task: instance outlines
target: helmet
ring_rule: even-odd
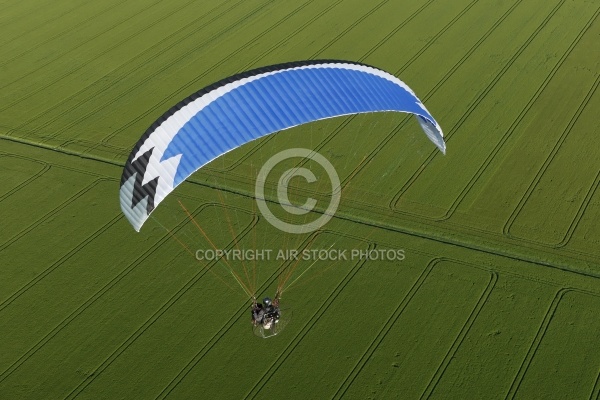
[[[267,297],[263,299],[264,306],[267,307],[271,306],[272,302],[270,298],[268,297]]]

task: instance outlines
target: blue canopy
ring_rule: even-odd
[[[266,67],[231,77],[210,86],[187,98],[156,121],[135,146],[126,164],[121,181],[120,197],[122,210],[135,229],[139,230],[154,208],[178,185],[199,168],[229,151],[260,137],[309,122],[350,114],[391,111],[414,114],[427,136],[444,153],[445,145],[441,128],[409,87],[391,74],[366,65],[342,61],[306,61]]]

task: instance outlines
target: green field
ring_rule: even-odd
[[[600,4],[593,0],[327,0],[143,0],[86,2],[82,0],[0,0],[0,371],[0,399],[238,399],[245,398],[300,399],[600,399],[600,182],[598,120],[600,105]],[[139,234],[133,230],[121,212],[118,201],[120,173],[134,144],[153,122],[181,99],[226,76],[261,66],[302,59],[339,59],[363,62],[391,72],[411,86],[444,129],[448,147],[445,157],[429,142],[412,116],[381,114],[339,118],[285,131],[236,149],[195,174],[160,205]],[[403,249],[405,260],[300,261],[292,279],[307,271],[282,299],[294,316],[284,332],[266,341],[252,335],[248,298],[218,263],[200,263],[184,249],[210,248],[178,204],[185,204],[219,248],[322,249]],[[283,235],[258,213],[253,191],[258,168],[275,153],[294,146],[313,149],[330,159],[342,181],[342,201],[336,216],[319,231],[304,235]],[[293,264],[273,259],[255,265],[258,296],[272,295],[279,271]],[[326,184],[296,185],[293,200],[302,203],[308,195],[318,200],[317,210],[302,218],[314,220],[330,201]],[[268,182],[270,206],[275,209],[276,176]],[[240,275],[246,265],[233,263]]]

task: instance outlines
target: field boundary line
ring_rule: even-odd
[[[552,268],[592,278],[600,278],[600,273],[568,267],[566,262],[551,258],[549,260],[547,256],[558,256],[554,253],[548,253],[543,250],[529,247],[522,247],[518,242],[512,243],[501,240],[505,237],[498,235],[494,235],[487,231],[475,230],[480,235],[476,239],[472,233],[461,231],[448,231],[440,233],[433,233],[440,228],[430,224],[420,227],[413,227],[407,228],[403,226],[387,224],[379,220],[367,219],[341,213],[338,209],[335,218],[351,221],[367,226],[378,227],[382,229],[428,239],[436,242],[473,250],[483,253]],[[591,254],[569,251],[564,251],[560,253],[571,260],[582,260],[582,256],[596,267],[597,259]],[[275,200],[265,199],[271,203],[278,204]],[[481,235],[486,235],[484,242]],[[458,233],[460,239],[455,239]],[[315,209],[314,212],[323,213]],[[577,257],[572,253],[576,253],[580,257]]]
[[[47,151],[51,154],[61,156],[61,155],[72,156],[85,160],[97,162],[121,168],[124,168],[124,163],[120,163],[110,159],[82,154],[77,152],[64,149],[60,149],[47,145],[37,143],[30,140],[17,137],[5,136],[0,132],[0,141],[4,140],[8,142],[12,142],[16,144],[30,146],[42,150]],[[51,170],[57,168],[83,175],[90,176],[94,178],[101,178],[108,181],[120,182],[117,177],[104,173],[97,172],[95,168],[89,169],[83,169],[70,166],[70,163],[58,162],[54,160],[50,161],[42,161],[49,165]],[[41,161],[37,158],[31,157],[20,152],[13,152],[9,153],[0,151],[0,154],[4,154],[9,155],[26,160],[34,162]],[[196,182],[190,181],[196,184]]]
[[[444,244],[472,250],[482,253],[547,267],[582,276],[594,278],[600,278],[600,274],[588,270],[572,267],[573,262],[583,260],[597,267],[597,260],[590,254],[563,249],[560,254],[547,253],[548,248],[542,249],[528,247],[524,248],[518,243],[507,242],[504,236],[494,234],[484,230],[462,226],[454,226],[451,221],[447,221],[449,228],[440,231],[440,227],[431,223],[423,224],[409,218],[405,220],[395,220],[391,223],[344,213],[338,210],[336,218],[367,226],[380,228],[383,230],[421,238]],[[57,149],[45,144],[39,144],[26,139],[4,136],[0,133],[0,140],[5,140],[46,150],[66,155],[94,161],[122,168],[124,167],[124,163],[89,154],[63,149]],[[242,189],[205,182],[196,181],[192,179],[188,182],[201,187],[219,190],[251,199],[254,199],[254,194]],[[99,176],[84,170],[78,171],[93,176]],[[266,199],[268,203],[278,204],[276,200]],[[61,164],[56,167],[70,169]],[[406,222],[413,224],[408,228]],[[112,177],[108,179],[115,181],[117,179]],[[315,213],[323,213],[317,209]],[[456,228],[461,230],[451,231]],[[397,225],[399,221],[403,225]]]
[[[60,143],[57,147],[65,148],[72,144],[78,144],[84,146],[91,147],[98,144],[97,141],[81,138],[74,138],[72,139],[68,139]],[[127,153],[131,151],[131,149],[120,146],[107,143],[101,143],[102,146],[113,151],[115,157],[121,156],[125,159],[128,155]]]
[[[124,168],[125,163],[106,158],[65,149],[58,148],[47,144],[41,143],[25,138],[10,136],[0,132],[0,140],[3,140],[23,145],[30,146],[40,149],[47,150],[51,152],[77,157],[83,159],[102,163],[122,168]],[[90,174],[90,172],[82,170],[82,173]],[[69,168],[62,165],[59,167],[69,169]]]

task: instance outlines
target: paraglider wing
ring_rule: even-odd
[[[367,65],[343,61],[302,61],[271,66],[243,73],[218,82],[194,94],[171,109],[150,127],[134,148],[125,166],[121,181],[120,200],[122,210],[137,232],[154,209],[170,192],[195,171],[219,156],[248,142],[266,135],[313,121],[351,114],[390,111],[413,113],[427,136],[444,153],[445,145],[441,128],[409,87],[391,74]]]

